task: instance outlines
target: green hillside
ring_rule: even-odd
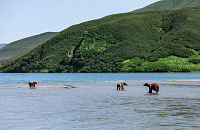
[[[55,32],[46,32],[48,33],[44,33],[37,35],[22,39],[11,43],[4,47],[5,48],[0,49],[0,64],[5,62],[7,61],[13,57],[14,57],[24,52],[25,52],[30,49],[35,47],[45,41],[48,40],[48,39],[56,34]]]
[[[199,57],[200,50],[199,38],[200,30],[200,8],[195,8],[186,8],[174,10],[163,10],[143,12],[133,12],[113,15],[100,19],[86,22],[73,26],[59,33],[54,37],[26,53],[13,59],[6,63],[1,68],[1,72],[200,72],[200,55]]]
[[[150,11],[154,10],[169,9],[175,9],[187,7],[200,7],[200,0],[161,0],[157,2],[156,2],[141,9],[135,10],[138,11]]]

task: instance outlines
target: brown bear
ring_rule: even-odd
[[[30,81],[29,84],[30,88],[32,85],[34,88],[36,83],[37,85],[38,81],[37,81]]]
[[[148,86],[149,88],[149,93],[152,93],[152,90],[156,91],[158,94],[159,90],[159,85],[156,83],[145,83],[144,86]]]
[[[118,83],[117,84],[117,91],[119,89],[120,91],[120,88],[124,89],[124,87],[123,86],[128,84],[125,82],[120,82]]]

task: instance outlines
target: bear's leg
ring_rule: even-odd
[[[117,90],[120,89],[120,85],[117,85]]]
[[[157,87],[156,90],[157,94],[159,91],[159,87]]]
[[[149,87],[149,93],[152,93],[152,88]]]

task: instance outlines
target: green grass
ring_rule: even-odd
[[[154,62],[144,61],[146,62],[141,62],[141,60],[137,58],[138,59],[132,59],[124,61],[124,65],[122,69],[120,70],[123,72],[200,72],[200,64],[199,62],[194,64],[195,63],[190,62],[190,60],[195,58],[196,59],[200,59],[200,56],[193,55],[189,58],[182,58],[175,56],[171,56],[164,58],[160,58],[158,61]],[[136,64],[138,63],[139,60],[140,62],[140,64]]]
[[[168,72],[200,72],[200,65],[198,64],[194,64],[190,62],[189,63],[189,58],[182,58],[174,56],[170,56],[166,58],[161,58],[157,61],[153,63],[156,64],[154,63],[159,64],[166,65],[168,68]],[[148,66],[150,66],[153,64],[150,62],[146,62],[144,63],[143,63],[142,67],[144,67],[144,68]]]
[[[157,61],[159,62],[169,66],[171,72],[178,72],[183,71],[196,72],[200,72],[200,64],[194,64],[190,62],[189,63],[189,58],[182,58],[174,56],[171,56],[167,58],[162,58]]]

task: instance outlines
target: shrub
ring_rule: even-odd
[[[194,64],[200,64],[200,59],[191,59],[188,61]]]

